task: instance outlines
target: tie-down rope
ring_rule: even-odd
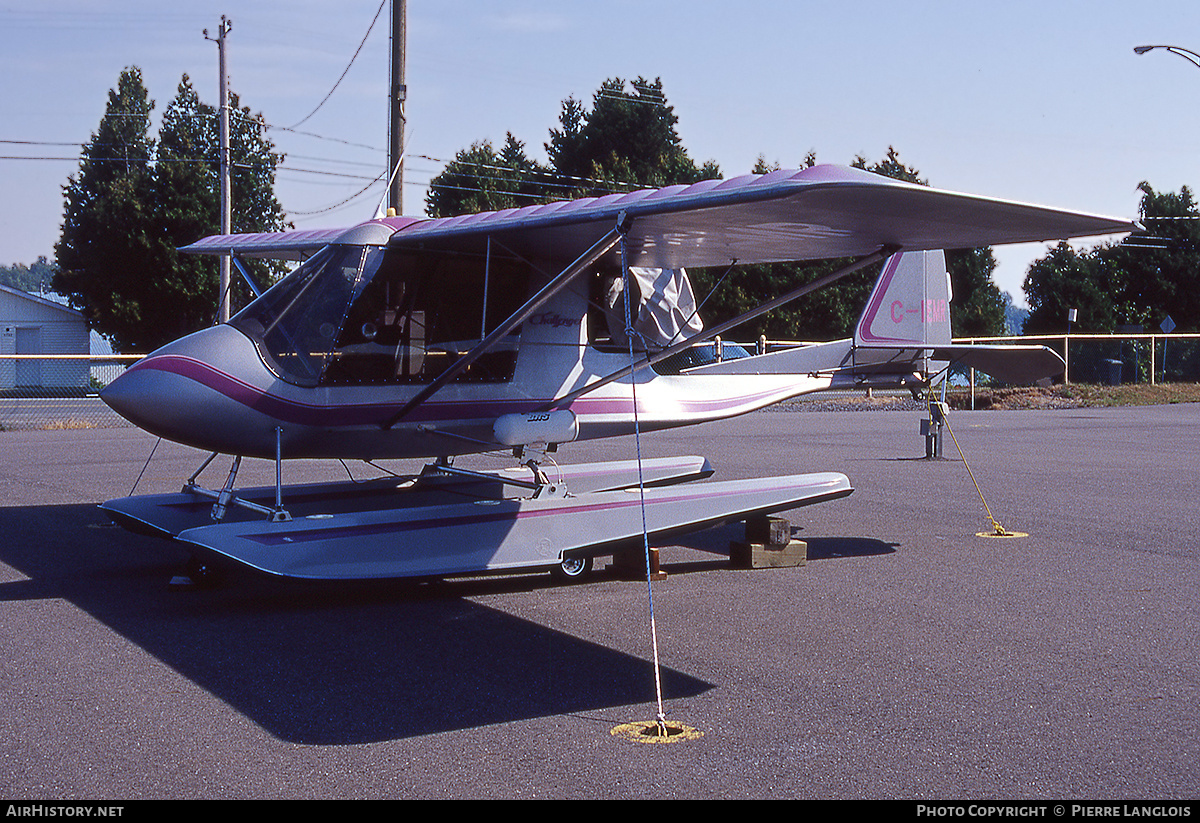
[[[651,574],[650,550],[646,520],[645,493],[640,442],[640,429],[636,388],[637,370],[633,370],[630,375],[635,439],[637,454],[638,476],[646,574],[650,629],[654,663],[654,670],[657,705],[656,723],[659,735],[665,737],[667,733],[663,703]],[[620,242],[625,314],[625,331],[629,346],[630,368],[635,365],[634,339],[641,336],[633,327],[630,297],[631,288],[627,255],[627,245],[623,234]]]
[[[993,516],[984,497],[983,493],[957,440],[949,423],[949,415],[943,411],[940,415],[941,421],[945,426],[951,437],[981,500],[986,515],[991,524],[995,536],[1013,536]],[[932,404],[931,400],[930,406],[931,422],[933,418]]]

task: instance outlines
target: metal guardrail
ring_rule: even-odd
[[[138,355],[9,355],[0,355],[0,430],[117,427],[130,425],[99,400],[98,392],[142,356]],[[1200,334],[1065,334],[1011,337],[961,338],[956,343],[1041,344],[1056,350],[1067,362],[1064,382],[1098,384],[1184,382],[1200,383]],[[801,341],[760,341],[738,345],[747,352],[760,352],[788,346],[802,345]],[[965,385],[994,386],[986,377],[973,375],[963,369],[959,380]]]
[[[988,337],[955,339],[957,343],[1040,344],[1055,349],[1067,362],[1063,382],[1112,385],[1131,383],[1200,382],[1200,333],[1153,334],[1149,333],[1122,333],[1118,334],[1082,334],[1036,335],[1017,337]]]

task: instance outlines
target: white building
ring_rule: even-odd
[[[66,388],[83,388],[89,385],[90,369],[87,359],[29,359],[5,357],[11,355],[89,354],[89,332],[83,314],[59,303],[0,284],[0,390],[21,387]]]

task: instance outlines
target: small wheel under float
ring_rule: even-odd
[[[192,555],[187,562],[186,567],[187,576],[196,587],[209,588],[216,586],[220,583],[220,574],[213,564],[196,555]]]
[[[586,576],[593,569],[593,558],[589,556],[585,557],[579,556],[569,556],[563,558],[559,565],[552,568],[551,573],[555,580],[562,583],[577,582]]]

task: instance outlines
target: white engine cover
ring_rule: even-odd
[[[492,430],[497,442],[509,446],[518,446],[538,443],[553,444],[572,442],[578,437],[578,425],[575,414],[568,409],[555,411],[505,415],[497,419]]]

